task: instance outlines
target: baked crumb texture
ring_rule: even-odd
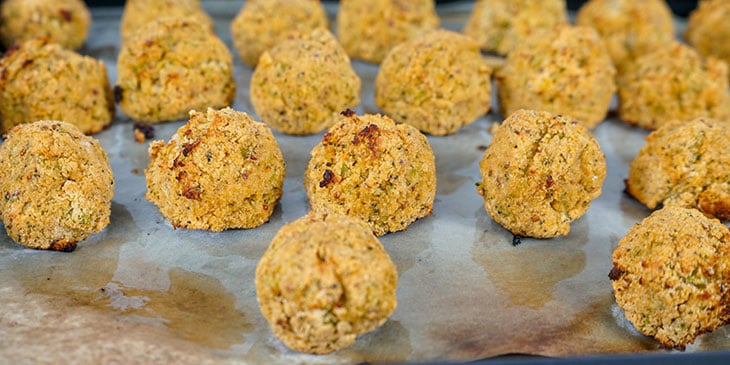
[[[0,41],[5,48],[9,48],[13,45],[36,38],[46,38],[51,42],[57,43],[66,49],[75,50],[81,47],[86,40],[91,22],[91,15],[84,1],[78,0],[5,0],[0,2]]]
[[[7,51],[0,61],[0,128],[3,134],[18,124],[35,122],[39,120],[63,120],[75,125],[82,133],[89,134],[98,132],[110,124],[115,112],[115,108],[112,91],[103,61],[80,55],[46,39],[31,40],[18,44]]]
[[[277,338],[290,348],[304,353],[325,354],[353,345],[358,335],[371,331],[384,323],[396,307],[397,270],[384,248],[371,231],[369,226],[357,218],[345,216],[311,213],[282,227],[257,265],[255,282],[257,299],[261,310]]]
[[[395,124],[390,118],[379,115],[368,115],[358,116],[352,111],[345,111],[343,117],[323,137],[321,142],[313,148],[304,178],[304,184],[312,210],[322,213],[350,215],[366,221],[376,235],[380,236],[386,233],[404,230],[414,221],[431,214],[436,193],[436,176],[434,155],[426,137],[411,125]]]
[[[730,319],[730,230],[718,220],[707,217],[697,210],[673,206],[656,211],[632,228],[619,242],[613,253],[613,267],[609,275],[617,303],[624,311],[626,317],[641,333],[656,338],[664,348],[684,349],[686,345],[692,344],[699,335],[712,331],[727,323]]]
[[[38,121],[17,126],[9,132],[0,147],[0,218],[9,236],[15,241],[29,248],[48,250],[73,251],[79,241],[86,239],[90,234],[102,231],[110,223],[111,201],[114,191],[114,180],[108,158],[98,141],[81,133],[75,125],[59,121]]]
[[[255,110],[264,123],[281,132],[299,135],[317,133],[327,128],[340,119],[340,112],[349,108],[355,108],[360,102],[361,81],[351,66],[349,57],[331,33],[322,27],[307,34],[291,35],[290,39],[283,41],[269,51],[264,52],[251,78],[250,97]]]
[[[476,42],[461,34],[445,30],[435,30],[394,47],[382,63],[378,72],[375,83],[375,102],[383,111],[397,122],[410,124],[423,132],[435,135],[445,135],[454,133],[461,127],[472,122],[489,111],[491,100],[490,68],[482,56]]]
[[[478,193],[483,196],[485,208],[490,217],[515,235],[539,238],[548,238],[569,234],[571,222],[580,217],[586,212],[592,200],[599,196],[606,173],[605,158],[597,142],[588,130],[578,122],[546,112],[521,110],[514,113],[500,125],[493,128],[493,138],[480,163],[482,181],[477,187]]]
[[[162,215],[176,228],[198,229],[216,231],[228,229],[257,227],[268,221],[282,194],[285,165],[280,149],[269,128],[244,113],[225,108],[221,110],[208,109],[205,113],[190,111],[190,121],[180,128],[167,144],[163,141],[155,141],[150,144],[149,151],[151,161],[145,173],[148,189],[145,197],[158,207]]]
[[[207,29],[212,33],[214,30],[214,22],[202,7],[199,0],[126,0],[120,23],[120,29],[121,43],[124,44],[138,29],[143,27],[148,23],[163,18],[186,18],[191,21],[195,21],[201,24],[203,28]]]
[[[439,26],[439,19],[435,9],[435,4],[433,0],[341,0],[339,4],[337,19],[337,37],[351,58],[378,64],[384,59],[392,48],[403,42],[416,37],[427,31],[435,29]]]
[[[730,23],[726,21],[730,16],[730,2],[723,0],[702,0],[694,10],[690,13],[684,35],[685,40],[705,57],[715,57],[721,59],[730,65],[730,45],[727,40],[730,39]]]

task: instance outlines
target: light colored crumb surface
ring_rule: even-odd
[[[200,0],[126,0],[120,23],[120,33],[121,43],[128,41],[138,29],[143,27],[148,23],[157,20],[162,17],[185,18],[191,19],[200,23],[203,27],[212,31],[214,27],[214,22],[201,6]]]
[[[384,323],[396,307],[396,291],[398,274],[395,266],[379,241],[372,233],[369,226],[357,218],[339,215],[318,214],[313,212],[282,227],[273,239],[269,247],[260,260],[256,270],[256,293],[261,310],[275,334],[285,345],[294,350],[307,353],[324,354],[352,345],[358,335],[371,331]]]
[[[68,49],[78,49],[83,45],[87,37],[91,20],[91,15],[83,0],[5,0],[0,3],[0,41],[7,48],[17,43],[40,37],[47,37],[50,41],[55,42]]]
[[[477,41],[482,50],[504,55],[513,49],[530,34],[549,31],[554,25],[567,21],[567,12],[565,0],[544,0],[540,1],[528,0],[478,0],[474,6],[462,32]]]
[[[221,110],[208,109],[206,113],[191,111],[189,122],[180,128],[167,144],[163,141],[156,141],[151,144],[149,150],[151,162],[145,172],[148,190],[146,197],[155,204],[174,227],[220,231],[233,228],[253,228],[267,222],[281,197],[285,172],[285,164],[277,142],[268,127],[254,120],[245,113],[226,108]]]
[[[96,140],[83,134],[75,127],[67,123],[54,121],[40,121],[34,123],[20,125],[9,132],[6,139],[0,146],[0,219],[4,224],[6,232],[15,241],[30,248],[72,251],[78,242],[84,240],[88,235],[103,230],[109,223],[111,200],[114,193],[114,180],[107,155]]]
[[[375,102],[383,111],[397,122],[410,124],[423,132],[436,135],[447,135],[455,132],[462,126],[472,122],[489,111],[491,103],[491,69],[482,57],[477,44],[466,36],[446,30],[435,30],[394,47],[381,65],[375,83]]]
[[[568,234],[571,222],[584,215],[592,200],[601,195],[601,188],[606,175],[605,159],[600,147],[588,130],[574,121],[552,113],[521,110],[508,117],[493,133],[493,140],[484,153],[480,166],[482,181],[476,190],[483,196],[485,209],[494,220],[515,235],[542,238],[547,238]]]
[[[251,102],[262,121],[275,129],[286,133],[299,135],[317,133],[335,123],[343,110],[356,107],[360,102],[361,80],[351,66],[349,57],[331,33],[322,27],[307,34],[294,35],[263,54],[251,78],[250,90]]]
[[[699,53],[706,57],[713,56],[723,60],[730,65],[730,43],[726,40],[730,39],[730,23],[726,21],[730,15],[730,2],[723,0],[704,0],[699,2],[698,6],[690,13],[684,35],[687,43],[694,47]]]
[[[389,118],[379,115],[356,116],[353,111],[343,113],[343,118],[330,128],[311,152],[311,157],[304,175],[304,184],[312,210],[323,213],[351,215],[362,219],[370,225],[376,235],[403,230],[416,220],[431,214],[436,193],[436,176],[434,155],[426,137],[413,127],[403,124],[396,124]]]
[[[243,62],[250,67],[256,67],[262,54],[288,38],[291,33],[306,34],[318,28],[328,28],[329,22],[324,8],[319,0],[255,0],[246,2],[231,23],[231,30],[233,42]]]
[[[610,275],[616,301],[636,328],[645,335],[655,337],[664,347],[681,349],[695,341],[697,336],[712,331],[730,321],[730,286],[730,230],[717,220],[708,218],[697,210],[678,207],[667,207],[654,213],[632,228],[620,241],[613,254],[613,268]]]
[[[503,66],[495,75],[501,114],[506,117],[520,109],[543,110],[558,114],[571,116],[588,128],[593,128],[605,119],[611,99],[616,89],[614,78],[616,71],[607,52],[595,30],[588,27],[559,24],[550,31],[529,37],[509,53]]]

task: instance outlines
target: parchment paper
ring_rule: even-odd
[[[310,210],[301,181],[311,148],[320,140],[321,134],[305,137],[276,134],[288,165],[283,197],[269,223],[255,229],[215,233],[174,229],[144,197],[148,145],[133,141],[132,122],[119,113],[110,128],[96,135],[109,154],[117,183],[110,226],[80,244],[74,253],[40,252],[21,248],[0,232],[0,357],[5,361],[61,363],[135,362],[336,363],[444,360],[470,360],[512,353],[563,356],[659,351],[656,342],[637,333],[614,302],[608,277],[613,248],[630,227],[651,212],[623,193],[628,167],[647,133],[610,118],[593,130],[607,158],[608,172],[601,197],[594,201],[586,215],[574,223],[568,237],[547,240],[523,239],[521,244],[512,246],[513,236],[488,218],[474,184],[480,180],[478,162],[491,139],[487,129],[502,117],[494,111],[449,137],[428,137],[436,156],[439,189],[432,216],[417,221],[407,230],[380,238],[399,270],[398,307],[384,327],[360,337],[354,346],[326,356],[303,355],[289,350],[276,340],[257,307],[254,288],[254,268],[278,228]],[[120,8],[93,9],[93,25],[88,42],[81,52],[105,60],[112,80],[116,79]],[[216,32],[233,49],[228,25],[243,3],[239,1],[203,1],[206,8],[216,20]],[[360,62],[352,62],[363,81],[362,105],[357,112],[377,112],[373,98],[373,83],[378,67]],[[730,350],[730,331],[725,327],[700,337],[687,351]],[[251,71],[236,58],[237,97],[233,108],[253,113],[247,90]],[[459,30],[473,2],[463,2],[440,7],[443,27]],[[183,122],[155,125],[156,138],[167,140]],[[335,7],[329,2],[329,13],[334,16]]]

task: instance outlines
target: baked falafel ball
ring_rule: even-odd
[[[462,32],[477,41],[481,49],[485,51],[505,55],[526,37],[533,33],[548,31],[556,24],[567,22],[567,12],[565,0],[479,0],[475,4]]]
[[[705,59],[695,50],[678,42],[674,42],[671,46],[662,48],[640,57],[618,77],[619,117],[626,122],[650,130],[654,130],[673,120],[690,120],[700,117],[707,117],[723,121],[730,119],[730,90],[728,86],[728,68],[725,63],[712,57]]]
[[[210,107],[218,108],[230,105],[234,99],[236,90],[233,74],[233,58],[225,44],[197,21],[189,18],[164,18],[148,23],[139,29],[122,45],[117,64],[118,77],[114,92],[120,107],[125,114],[134,120],[151,123],[179,120],[185,118],[190,110],[204,110]]]
[[[209,108],[206,113],[191,111],[189,122],[178,129],[167,145],[164,141],[154,141],[149,146],[150,164],[145,172],[147,187],[146,198],[157,206],[164,217],[176,228],[197,229],[216,231],[229,229],[257,227],[267,222],[282,194],[283,182],[285,174],[285,163],[277,142],[267,126],[254,120],[246,114],[228,108],[217,110]]]
[[[471,39],[461,34],[445,30],[435,30],[396,46],[388,55],[380,66],[375,82],[375,104],[397,122],[410,124],[423,132],[435,135],[447,135],[455,132],[461,127],[472,122],[489,111],[491,100],[491,69],[482,57],[477,44]]]
[[[273,239],[256,268],[255,280],[257,299],[261,310],[277,338],[290,348],[304,353],[325,354],[347,347],[354,343],[358,335],[374,330],[386,321],[397,305],[396,293],[398,273],[388,254],[365,222],[353,217],[311,212],[305,216],[282,227]]]
[[[339,6],[337,17],[337,37],[351,58],[379,64],[393,47],[426,31],[436,29],[440,23],[433,0],[341,0]]]
[[[689,122],[676,121],[665,125],[650,134],[646,139],[646,143],[629,166],[629,175],[626,181],[626,191],[649,208],[653,209],[660,205],[675,205],[698,209],[704,213],[720,219],[730,220],[730,143],[730,124],[706,118],[698,118]]]
[[[213,31],[214,27],[214,22],[202,7],[199,0],[126,0],[120,23],[121,44],[125,43],[137,30],[152,21],[158,20],[163,17],[186,18],[197,21],[206,29]]]
[[[74,50],[80,48],[86,40],[91,22],[91,15],[84,1],[78,0],[5,0],[0,2],[0,41],[7,49],[17,43],[21,43],[36,38],[47,38],[51,41],[59,44],[66,49]]]
[[[702,0],[697,7],[689,15],[686,28],[684,34],[687,43],[694,47],[699,53],[706,57],[712,56],[721,59],[730,65],[730,24],[727,20],[730,16],[730,2],[723,0]]]
[[[14,46],[0,59],[0,130],[5,133],[15,126],[24,123],[30,123],[40,120],[63,120],[73,124],[86,134],[96,133],[109,125],[115,113],[113,94],[104,62],[87,56],[80,55],[46,39],[33,39]]]
[[[329,214],[343,214],[358,217],[367,222],[377,236],[406,229],[413,221],[431,214],[436,193],[436,182],[435,159],[429,143],[425,136],[412,126],[404,124],[397,124],[385,116],[368,114],[358,117],[352,110],[343,112],[343,118],[330,128],[311,152],[311,158],[304,174],[304,184],[312,210]]]
[[[587,210],[592,200],[599,196],[606,173],[605,158],[597,142],[588,130],[578,122],[548,112],[519,110],[507,118],[501,125],[495,126],[492,140],[479,164],[482,180],[476,189],[483,198],[486,211],[493,220],[515,235],[538,238],[548,238],[569,234],[571,222],[582,216]]]
[[[593,27],[601,37],[615,65],[619,71],[623,70],[627,63],[633,62],[636,58],[642,55],[671,44],[675,37],[672,11],[664,0],[590,0],[580,7],[576,19],[576,24]]]
[[[495,77],[502,116],[508,116],[521,109],[541,110],[574,118],[588,128],[592,128],[605,119],[611,99],[616,89],[614,79],[616,71],[602,42],[595,30],[589,27],[560,24],[549,31],[529,36],[508,54],[503,67],[496,72]]]
[[[256,67],[260,57],[263,53],[285,40],[293,33],[298,34],[306,34],[318,28],[327,28],[329,22],[324,8],[319,0],[250,0],[245,3],[231,24],[231,32],[234,45],[244,63],[251,67]]]
[[[7,135],[0,147],[0,218],[9,236],[15,241],[29,248],[46,250],[73,251],[79,241],[86,239],[90,235],[101,231],[110,223],[111,203],[114,192],[114,179],[108,158],[98,141],[81,133],[75,125],[59,121],[37,121],[16,126]]]
[[[730,321],[730,230],[718,220],[707,217],[697,210],[674,206],[664,208],[653,213],[631,229],[619,242],[613,253],[613,267],[609,274],[617,304],[623,309],[626,317],[642,334],[653,337],[665,348],[683,349],[700,335],[714,330]]]
[[[343,110],[356,107],[360,101],[360,79],[351,66],[349,57],[331,33],[327,29],[319,28],[308,34],[298,35],[280,43],[269,51],[264,52],[251,78],[250,97],[255,110],[264,123],[281,132],[299,135],[317,133],[335,123],[340,118],[339,113]]]

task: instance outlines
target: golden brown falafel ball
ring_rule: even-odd
[[[155,204],[174,227],[220,231],[227,229],[256,227],[268,221],[282,193],[285,165],[279,146],[269,128],[244,113],[225,108],[221,110],[208,109],[206,113],[191,111],[189,122],[178,130],[167,145],[162,140],[151,143],[149,150],[151,161],[145,172],[148,190],[146,195],[147,199]]]
[[[509,53],[503,66],[495,75],[501,112],[503,116],[508,116],[520,109],[542,110],[572,117],[588,128],[592,128],[605,119],[611,99],[616,88],[614,80],[615,70],[608,54],[597,33],[592,28],[562,24],[554,27],[551,31],[530,36]]]
[[[216,108],[230,105],[235,97],[235,82],[233,76],[233,63],[232,56],[224,43],[195,20],[178,18],[165,18],[148,23],[133,34],[123,45],[119,55],[117,64],[118,78],[115,88],[115,95],[123,112],[132,119],[149,123],[155,123],[183,119],[191,109],[203,110],[209,107]]]
[[[652,210],[659,205],[674,205],[699,209],[704,213],[721,219],[730,220],[730,143],[730,125],[707,118],[699,118],[689,122],[674,122],[663,126],[649,135],[644,146],[630,165],[629,176],[626,182],[626,191]]]
[[[91,15],[83,0],[5,0],[0,2],[0,40],[7,49],[14,44],[37,38],[47,38],[52,42],[58,43],[65,48],[73,50],[80,48],[86,40],[91,22]]]
[[[730,65],[730,23],[726,20],[730,18],[730,2],[723,0],[701,0],[697,8],[690,13],[684,35],[687,43],[694,47],[699,53],[706,57],[712,56],[721,59]]]
[[[489,111],[491,100],[490,67],[482,57],[477,44],[466,36],[446,30],[435,30],[396,46],[381,64],[375,83],[375,100],[377,105],[397,122],[410,124],[423,132],[438,135],[447,135],[455,132],[462,126],[468,124]]]
[[[350,57],[373,63],[380,63],[392,48],[405,41],[413,38],[426,31],[436,29],[440,23],[433,0],[341,0],[337,17],[337,36]]]
[[[601,37],[617,69],[621,71],[631,62],[640,56],[671,44],[675,37],[673,18],[670,8],[664,0],[590,0],[579,9],[575,24],[593,27]]]
[[[262,312],[276,336],[289,348],[305,353],[326,354],[349,346],[355,342],[357,336],[381,326],[388,318],[396,307],[397,270],[384,248],[371,231],[369,226],[357,218],[346,216],[311,213],[281,228],[262,257],[256,269],[256,287],[257,299]]]
[[[29,248],[65,251],[74,251],[77,242],[84,240],[92,233],[100,232],[109,224],[112,198],[114,193],[114,180],[108,158],[98,141],[83,134],[72,124],[56,121],[38,121],[17,126],[8,133],[5,140],[0,146],[0,217],[9,236],[15,241]]]
[[[717,220],[706,217],[700,211],[679,207],[667,207],[653,213],[639,224],[635,225],[619,242],[613,253],[613,267],[609,275],[617,304],[624,310],[626,318],[642,333],[658,340],[663,347],[683,349],[703,333],[710,332],[730,321],[730,234],[730,230]]]
[[[706,117],[722,120],[730,119],[730,90],[728,90],[728,70],[726,64],[714,58],[703,59],[695,50],[678,42],[674,42],[670,47],[663,48],[640,57],[618,77],[619,91],[619,117],[626,122],[652,131],[673,120],[690,120],[700,117]]]
[[[214,25],[213,21],[202,7],[199,0],[126,0],[123,13],[121,17],[120,30],[122,44],[126,42],[138,29],[143,27],[149,22],[158,20],[163,17],[186,18],[197,21],[206,29],[213,31]]]
[[[292,33],[299,34],[306,34],[318,28],[328,28],[328,19],[325,10],[319,0],[250,0],[245,3],[238,14],[231,23],[231,32],[234,44],[243,62],[250,67],[256,67],[262,54],[282,41],[287,40]]]
[[[605,158],[597,142],[587,129],[577,122],[546,112],[519,110],[506,119],[493,133],[493,138],[480,163],[482,180],[477,189],[479,194],[483,196],[485,208],[490,217],[515,235],[539,238],[548,238],[569,234],[571,222],[582,216],[587,210],[592,200],[599,196],[606,173]]]
[[[369,224],[376,235],[403,230],[417,219],[431,214],[436,192],[436,176],[434,155],[426,137],[412,126],[394,123],[391,119],[380,115],[369,115],[357,116],[351,111],[346,111],[343,118],[329,129],[320,143],[311,150],[311,157],[304,176],[304,183],[312,210],[323,213],[344,214],[361,218]]]
[[[300,135],[320,132],[337,121],[341,111],[358,105],[360,101],[360,79],[351,66],[349,58],[332,34],[325,29],[319,28],[309,34],[296,36],[280,43],[272,49],[264,53],[252,75],[250,87],[251,101],[256,112],[264,123],[281,132]]]
[[[48,119],[68,121],[84,133],[89,134],[99,132],[110,123],[114,115],[115,109],[112,91],[103,61],[80,55],[46,39],[35,39],[17,45],[9,50],[0,61],[0,130],[6,132],[16,125]]]
[[[481,49],[490,52],[494,52],[504,56],[526,37],[535,33],[549,31],[556,24],[567,22],[567,13],[565,0],[478,0],[475,5],[464,28],[463,33],[477,41]]]

